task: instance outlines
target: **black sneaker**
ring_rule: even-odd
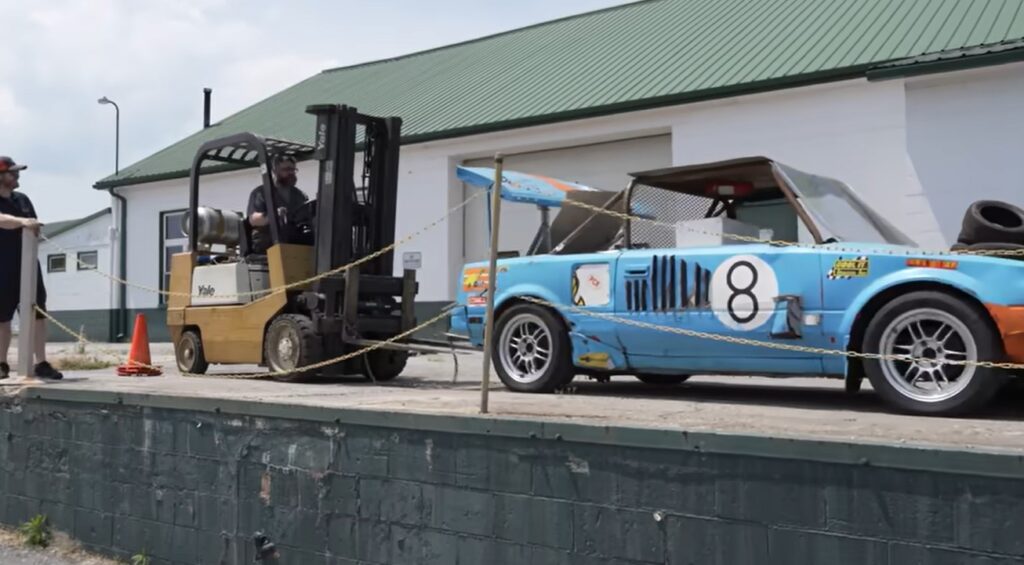
[[[36,377],[54,380],[59,380],[63,378],[62,374],[51,366],[48,362],[44,361],[35,366],[34,372]]]
[[[10,374],[10,369],[9,365],[5,362],[0,362],[0,380],[9,378]]]

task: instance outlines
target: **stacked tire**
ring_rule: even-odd
[[[971,204],[965,213],[957,243],[952,246],[953,251],[964,250],[978,251],[985,250],[1024,250],[1024,210],[1006,202],[991,200],[980,200]],[[1024,258],[1020,255],[1013,255],[1017,258]]]

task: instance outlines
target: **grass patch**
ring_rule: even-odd
[[[45,515],[37,515],[29,521],[21,525],[19,529],[24,538],[25,544],[32,547],[44,548],[49,546],[52,539],[52,535]]]
[[[56,359],[52,362],[53,366],[59,370],[76,371],[96,370],[110,368],[116,366],[117,362],[112,360],[94,356],[75,355],[73,356],[61,357]]]

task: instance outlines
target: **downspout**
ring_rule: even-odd
[[[127,202],[125,198],[115,192],[113,186],[107,189],[112,198],[118,200],[119,215],[118,230],[118,272],[114,275],[124,281],[126,277],[126,232]],[[127,287],[121,282],[120,286],[118,310],[112,321],[112,336],[118,341],[122,341],[126,338],[127,318],[126,295]]]

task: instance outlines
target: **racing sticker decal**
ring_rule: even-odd
[[[608,263],[590,264],[578,266],[574,271],[571,284],[573,304],[577,306],[601,306],[609,304],[610,300],[609,283],[610,279]]]
[[[477,267],[468,269],[464,272],[463,281],[463,290],[467,292],[486,290],[488,285],[488,268]]]
[[[869,273],[869,259],[864,256],[861,256],[849,259],[837,258],[832,267],[827,274],[828,280],[859,278],[867,277]]]
[[[734,330],[751,331],[765,324],[773,315],[775,299],[779,294],[778,281],[773,268],[762,259],[752,255],[740,255],[728,259],[718,266],[711,279],[711,304],[716,317],[726,326]]]
[[[609,354],[605,352],[590,352],[582,355],[577,358],[577,365],[581,367],[603,369],[610,369],[614,367],[614,365],[611,360]]]
[[[486,306],[487,302],[487,297],[482,295],[478,295],[476,296],[469,296],[467,299],[467,305],[470,306],[480,307],[481,306]]]

